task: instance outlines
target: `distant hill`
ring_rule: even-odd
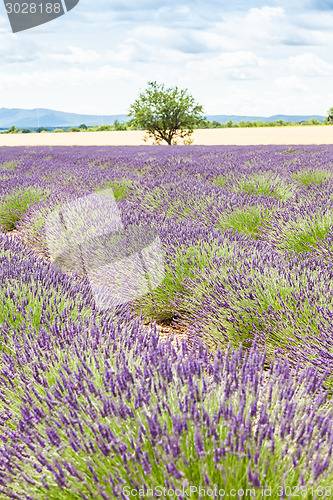
[[[78,126],[83,123],[88,126],[92,126],[106,124],[112,124],[117,119],[119,122],[129,120],[126,114],[117,115],[90,115],[70,113],[41,108],[29,110],[17,108],[17,109],[0,108],[0,129],[8,128],[14,125],[18,128],[27,127],[63,127]]]
[[[268,122],[273,121],[282,120],[286,122],[299,122],[306,121],[312,118],[316,118],[320,121],[324,121],[325,116],[317,115],[276,115],[268,117],[256,116],[249,116],[227,115],[207,115],[207,119],[210,121],[216,121],[225,124],[231,119],[233,123],[237,123],[241,121],[247,122],[248,121],[257,121]]]
[[[120,122],[127,121],[129,117],[125,114],[111,115],[91,115],[70,113],[41,108],[34,109],[30,110],[17,108],[18,109],[0,108],[0,129],[6,129],[14,125],[18,128],[27,127],[33,128],[40,127],[63,127],[78,126],[83,123],[88,126],[92,126],[106,124],[113,124],[116,119]],[[259,120],[264,122],[282,120],[288,122],[297,121],[295,122],[305,121],[313,117],[321,121],[324,121],[324,116],[318,115],[277,115],[269,117],[253,116],[219,115],[206,115],[209,121],[217,121],[220,123],[225,123],[230,119],[235,123],[242,121],[255,121]]]

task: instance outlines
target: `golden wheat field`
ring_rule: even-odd
[[[195,130],[192,136],[194,145],[258,145],[281,144],[290,145],[321,144],[333,144],[333,127],[327,126],[299,126],[297,127],[253,128],[209,129]],[[136,146],[153,143],[152,139],[144,142],[145,133],[140,131],[107,131],[105,132],[53,133],[27,134],[6,134],[0,135],[0,146],[69,146],[73,145],[92,146],[106,145],[123,146]]]

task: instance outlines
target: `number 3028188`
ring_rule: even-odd
[[[17,2],[17,3],[5,3],[7,13],[10,14],[60,14],[62,11],[61,7],[61,3],[28,3],[26,2],[22,3]]]
[[[296,486],[292,487],[289,486],[285,487],[277,487],[277,497],[284,497],[286,496],[290,498],[292,497],[307,498],[309,494],[311,494],[311,498],[316,497],[332,497],[332,490],[331,486],[323,487],[319,486],[319,487]]]

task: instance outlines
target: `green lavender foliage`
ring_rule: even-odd
[[[45,201],[49,193],[49,190],[34,188],[29,188],[27,189],[20,189],[4,197],[0,202],[0,225],[4,230],[9,231],[16,229],[18,223],[24,214],[26,214],[31,206],[41,200]]]

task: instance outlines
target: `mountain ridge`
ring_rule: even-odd
[[[14,125],[18,128],[27,127],[63,127],[78,126],[84,123],[89,126],[108,124],[113,124],[116,119],[120,122],[126,121],[130,118],[125,114],[103,115],[95,115],[71,113],[44,108],[27,109],[19,108],[0,108],[0,129],[6,129]],[[295,122],[305,121],[313,117],[323,122],[325,117],[321,115],[287,115],[281,114],[268,117],[257,116],[225,115],[208,115],[207,113],[206,118],[210,121],[217,121],[220,123],[226,123],[230,119],[235,123],[242,121],[261,121],[265,122],[281,120],[288,122],[297,121]]]

